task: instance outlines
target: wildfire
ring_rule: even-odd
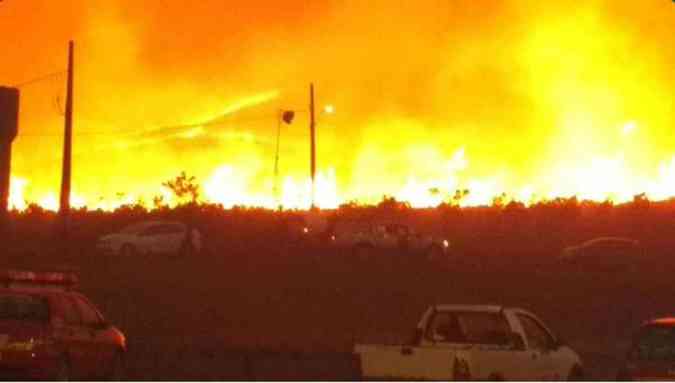
[[[26,207],[26,202],[24,198],[24,191],[28,182],[26,179],[20,178],[10,178],[10,184],[9,207],[11,209],[24,210]]]
[[[528,205],[532,203],[560,197],[567,198],[575,196],[581,200],[622,203],[632,200],[635,195],[642,194],[654,201],[664,200],[675,196],[675,156],[659,165],[657,176],[650,180],[641,176],[622,158],[594,158],[585,167],[561,169],[558,177],[557,189],[548,190],[531,185],[509,188],[496,176],[480,179],[464,176],[470,169],[465,149],[461,148],[447,161],[446,168],[448,172],[445,179],[420,179],[411,174],[407,180],[393,196],[399,201],[408,203],[415,208],[435,207],[442,203],[456,203],[462,207],[491,205],[498,199],[518,201]],[[223,165],[215,170],[203,184],[202,202],[222,204],[226,209],[235,206],[261,207],[271,209],[308,209],[311,203],[312,187],[309,177],[303,178],[286,177],[276,196],[273,191],[271,178],[265,182],[269,189],[268,193],[255,192],[255,175],[233,165]],[[334,167],[318,173],[316,181],[316,205],[325,209],[335,208],[349,200],[367,204],[379,201],[360,197],[348,189],[340,192]],[[116,199],[93,201],[75,193],[71,199],[71,205],[76,208],[87,207],[92,209],[113,210],[123,205],[130,205],[152,199],[152,195],[143,196],[119,195]],[[26,178],[11,178],[10,208],[24,211],[30,201],[24,196],[30,184]],[[160,185],[156,190],[155,198],[159,197],[163,205],[174,206],[177,202],[171,191]],[[48,193],[36,201],[44,209],[56,211],[58,207],[58,197],[53,193]]]
[[[200,202],[288,209],[308,209],[313,195],[319,208],[333,208],[350,201],[373,205],[389,195],[414,207],[430,207],[445,203],[474,206],[514,200],[529,204],[560,197],[623,203],[642,193],[652,201],[675,197],[675,115],[673,104],[675,81],[672,25],[675,20],[671,2],[594,1],[562,6],[549,2],[442,2],[391,6],[385,2],[320,2],[308,8],[304,2],[286,3],[285,12],[303,17],[279,17],[278,7],[232,5],[233,12],[222,12],[222,2],[209,1],[187,8],[178,3],[149,0],[138,6],[135,2],[76,2],[65,8],[58,2],[46,2],[39,13],[23,2],[9,2],[0,12],[10,12],[0,25],[0,35],[32,35],[19,50],[13,39],[0,40],[0,51],[12,53],[1,63],[0,84],[17,84],[65,66],[65,40],[72,38],[77,42],[72,206],[107,210],[138,203],[150,208],[176,205],[180,200],[161,184],[184,171],[201,185]],[[51,210],[58,209],[63,119],[63,78],[58,76],[21,88],[20,133],[14,144],[10,207],[22,211],[32,202]],[[307,83],[316,84],[317,172],[314,191],[309,176],[309,104]],[[279,120],[280,111],[293,111],[292,123]]]

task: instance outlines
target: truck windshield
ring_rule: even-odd
[[[504,316],[498,313],[484,312],[438,312],[433,317],[427,329],[426,337],[430,340],[438,342],[483,344],[506,345],[509,341],[509,336],[510,328]]]
[[[654,325],[647,326],[641,330],[637,337],[630,355],[630,359],[661,361],[675,361],[675,327],[671,326]]]
[[[13,294],[2,294],[0,297],[0,320],[17,320],[40,321],[44,321],[48,320],[49,312],[45,299],[29,295]]]

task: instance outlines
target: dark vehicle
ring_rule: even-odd
[[[297,215],[286,217],[281,220],[281,235],[284,240],[289,243],[301,243],[306,241],[310,236],[310,228],[304,217]]]
[[[562,266],[568,270],[592,272],[608,272],[635,271],[638,266],[644,261],[644,252],[639,241],[627,238],[611,237],[602,237],[587,241],[579,245],[567,247],[563,250],[559,259]]]
[[[0,380],[84,380],[105,378],[118,380],[122,378],[126,345],[125,336],[116,328],[108,323],[94,305],[83,295],[72,290],[78,278],[74,273],[7,271],[0,275],[0,371]]]
[[[332,246],[330,226],[327,217],[321,213],[308,212],[303,214],[295,214],[284,217],[280,220],[279,232],[281,241],[286,244],[315,247]]]
[[[675,317],[652,320],[643,324],[633,340],[632,345],[627,355],[625,364],[620,371],[617,380],[675,381]]]

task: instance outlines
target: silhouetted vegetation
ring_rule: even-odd
[[[444,203],[436,208],[412,209],[408,203],[398,201],[392,197],[385,197],[376,205],[365,206],[352,202],[341,205],[338,209],[323,212],[331,220],[384,220],[408,223],[425,231],[448,237],[465,252],[510,253],[521,256],[546,249],[548,254],[554,254],[564,246],[577,243],[597,236],[610,235],[632,237],[655,245],[655,250],[668,239],[675,228],[675,201],[650,202],[644,195],[638,195],[632,202],[619,205],[576,200],[576,198],[560,198],[527,206],[520,202],[510,201],[504,196],[497,198],[492,206],[460,208],[457,203]],[[239,206],[225,210],[221,205],[199,202],[199,187],[194,180],[183,173],[175,179],[165,183],[182,203],[172,209],[161,203],[154,209],[149,209],[139,201],[134,204],[124,205],[111,212],[83,208],[73,211],[73,238],[78,247],[83,249],[91,248],[96,238],[104,233],[116,231],[136,221],[158,219],[185,221],[194,216],[194,225],[204,233],[209,250],[215,254],[228,241],[238,240],[247,246],[262,246],[261,242],[247,243],[250,238],[270,238],[271,233],[278,233],[277,225],[288,217],[304,215],[299,211],[277,211]],[[55,213],[44,209],[35,204],[29,204],[24,211],[11,213],[15,242],[21,247],[30,245],[41,247],[40,243],[27,238],[40,238],[46,241],[54,240]],[[509,247],[497,246],[500,242],[510,243],[519,241],[528,242],[527,248],[508,251]],[[540,260],[547,257],[541,254]]]
[[[199,198],[201,186],[196,181],[196,177],[192,176],[187,176],[186,172],[183,172],[173,180],[166,181],[162,185],[172,191],[179,204],[186,203],[196,204]],[[155,199],[155,205],[161,205],[157,199]]]

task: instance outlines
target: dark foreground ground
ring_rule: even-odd
[[[144,214],[115,216],[88,213],[80,217],[81,237],[72,240],[70,256],[57,250],[62,243],[49,242],[38,225],[45,217],[39,214],[18,217],[14,249],[0,254],[0,268],[67,266],[79,269],[82,291],[101,307],[106,316],[127,334],[129,342],[128,378],[136,380],[319,379],[352,379],[355,373],[350,353],[354,342],[400,343],[408,338],[424,308],[433,303],[500,304],[527,308],[540,316],[557,334],[582,355],[589,378],[613,380],[634,329],[644,320],[657,316],[675,314],[675,258],[675,203],[656,209],[640,205],[624,207],[561,205],[512,210],[500,208],[429,213],[439,218],[425,222],[430,229],[434,225],[453,242],[454,253],[450,262],[434,265],[396,254],[382,254],[370,263],[355,262],[342,253],[324,249],[285,245],[283,238],[274,234],[272,221],[257,213],[203,212],[198,224],[208,242],[206,252],[198,257],[176,258],[157,256],[126,258],[99,255],[92,250],[95,237],[135,220],[148,219]],[[587,274],[563,272],[553,262],[563,246],[602,235],[624,235],[642,240],[650,261],[635,273]],[[408,220],[426,213],[411,212]]]
[[[348,262],[338,254],[323,252],[313,257],[296,249],[247,254],[239,253],[219,254],[208,257],[171,259],[162,257],[130,258],[103,257],[92,253],[65,258],[36,256],[7,260],[14,266],[70,265],[80,269],[81,290],[97,302],[110,320],[127,333],[129,341],[128,377],[135,380],[156,379],[351,379],[354,372],[349,352],[354,342],[400,342],[407,338],[426,305],[437,303],[494,303],[524,307],[538,314],[570,345],[581,353],[590,378],[613,379],[632,332],[644,319],[673,312],[673,270],[665,268],[645,273],[614,278],[561,274],[543,267],[487,266],[468,262],[443,266],[434,266],[385,257],[369,264]]]

